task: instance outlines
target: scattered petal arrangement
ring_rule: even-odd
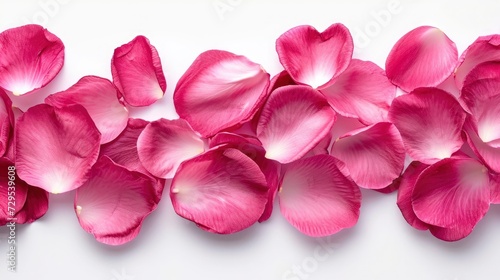
[[[276,40],[276,51],[284,70],[272,77],[258,64],[243,56],[220,50],[209,50],[199,55],[175,86],[173,101],[179,119],[148,121],[130,118],[127,106],[149,106],[164,96],[167,86],[158,51],[145,36],[140,36],[115,49],[111,62],[112,81],[98,76],[86,76],[67,89],[48,96],[42,104],[35,105],[24,112],[13,106],[10,95],[31,95],[54,79],[64,65],[64,44],[58,37],[38,25],[27,25],[3,31],[0,35],[0,152],[0,225],[5,225],[12,215],[19,223],[33,223],[48,211],[49,195],[74,191],[74,210],[82,228],[99,242],[111,245],[120,245],[135,239],[143,221],[158,206],[166,185],[175,212],[205,231],[221,234],[238,232],[270,218],[276,198],[285,219],[301,233],[315,237],[331,235],[356,224],[360,214],[361,188],[387,193],[398,190],[397,203],[405,220],[415,229],[424,230],[445,241],[456,241],[468,236],[493,204],[500,202],[500,35],[481,36],[459,57],[455,43],[436,27],[422,26],[407,33],[395,44],[387,58],[384,69],[372,62],[352,58],[354,46],[349,29],[337,22],[321,33],[311,26],[298,26],[284,33]],[[8,188],[13,184],[6,173],[10,166],[15,166],[18,176],[15,180],[15,212],[7,210]]]

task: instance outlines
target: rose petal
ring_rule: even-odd
[[[431,226],[423,222],[415,215],[412,204],[412,197],[416,182],[419,176],[429,165],[414,161],[407,168],[403,173],[399,187],[397,198],[397,204],[405,220],[413,227],[419,230],[426,230]]]
[[[144,128],[137,141],[138,156],[143,166],[152,174],[157,177],[164,178],[172,178],[180,164],[184,161],[200,154],[204,151],[204,143],[196,133],[192,129],[187,122],[181,119],[173,120],[160,119],[149,124]]]
[[[468,236],[472,231],[474,227],[474,225],[465,225],[459,226],[452,228],[444,228],[430,225],[429,227],[429,231],[436,237],[442,240],[447,241],[451,241],[451,242],[460,240]]]
[[[396,126],[400,132],[404,142],[408,154],[414,159],[427,164],[431,164],[441,159],[449,157],[455,152],[459,150],[464,142],[462,138],[462,127],[464,123],[466,115],[462,108],[455,98],[451,94],[436,88],[419,88],[408,94],[397,97],[393,102],[389,114],[389,118]]]
[[[49,206],[49,194],[44,190],[40,188],[30,186],[27,190],[27,197],[22,209],[17,213],[16,218],[17,218],[16,222],[20,224],[31,223],[37,220],[45,215],[48,210]]]
[[[361,200],[361,193],[358,187],[340,171],[336,164],[337,160],[329,155],[319,155],[302,159],[284,166],[280,189],[278,194],[281,212],[287,221],[301,232],[310,236],[317,237],[331,235],[345,228],[349,228],[355,225],[358,219]]]
[[[174,94],[174,105],[179,116],[187,121],[194,129],[205,137],[213,136],[218,132],[250,120],[267,97],[267,88],[269,84],[269,75],[263,70],[261,66],[249,60],[245,57],[236,55],[225,51],[213,50],[202,53],[198,57],[178,82]]]
[[[423,222],[440,227],[449,228],[453,228],[462,227],[466,228],[476,224],[486,213],[489,208],[490,202],[490,182],[487,168],[474,159],[454,158],[448,158],[440,161],[432,165],[423,171],[416,181],[412,196],[412,203],[416,216]]]
[[[331,152],[333,156],[345,163],[350,173],[351,178],[361,187],[369,189],[381,189],[391,184],[395,179],[399,177],[404,168],[405,150],[400,134],[394,125],[390,123],[383,122],[348,133],[336,141],[333,145]]]
[[[462,89],[465,79],[469,72],[477,65],[483,62],[488,61],[496,61],[500,60],[500,35],[491,35],[487,36],[482,36],[475,40],[464,52],[461,56],[459,60],[460,64],[455,71],[455,80],[457,85],[459,89]]]
[[[9,219],[14,218],[17,213],[21,210],[26,200],[29,186],[16,175],[17,170],[16,170],[13,162],[5,158],[0,158],[0,175],[0,201],[2,202],[0,205],[0,226],[2,226],[9,222]],[[9,199],[11,197],[14,199]]]
[[[500,204],[500,174],[492,173],[491,175],[490,173],[491,191],[490,193],[491,197],[491,203],[494,204]]]
[[[473,83],[481,81],[481,82],[475,85],[476,86],[471,89],[483,93],[481,96],[490,97],[498,94],[498,90],[493,91],[489,91],[486,89],[498,89],[499,85],[498,85],[500,77],[500,61],[488,61],[479,64],[472,69],[467,75],[464,82],[463,86],[467,86]],[[462,91],[466,89],[462,87]]]
[[[335,121],[335,114],[323,96],[317,91],[307,86],[286,86],[276,89],[264,106],[257,129],[257,136],[265,149],[267,158],[276,160],[282,163],[288,163],[300,158],[320,142],[330,131]]]
[[[33,106],[22,115],[16,124],[16,151],[16,165],[19,177],[31,185],[40,187],[45,190],[52,193],[62,193],[78,188],[87,180],[91,166],[96,162],[99,152],[100,134],[86,110],[80,105],[74,105],[61,108],[57,108],[44,104]]]
[[[14,118],[12,106],[12,102],[5,92],[0,88],[0,156],[3,156],[7,151],[11,136],[14,123]]]
[[[132,106],[147,106],[152,104],[163,97],[167,86],[165,77],[163,72],[160,58],[156,49],[145,36],[137,36],[130,42],[115,49],[111,63],[113,82],[122,94],[126,102]]]
[[[61,69],[64,63],[64,46],[61,40],[46,29],[39,25],[30,24],[6,30],[0,34],[0,87],[12,92],[16,95],[21,95],[32,92],[45,86],[54,79]]]
[[[80,224],[84,230],[93,235],[99,242],[110,245],[120,245],[128,242],[135,238],[139,232],[143,220],[155,209],[158,202],[156,197],[155,184],[156,182],[150,177],[138,172],[130,171],[123,167],[116,164],[106,156],[102,156],[99,160],[93,167],[88,181],[76,191],[74,206]]]
[[[325,88],[321,91],[327,98],[330,104],[337,113],[343,116],[349,117],[358,118],[365,124],[372,124],[387,121],[387,115],[391,104],[396,95],[396,87],[390,83],[385,74],[384,70],[372,62],[353,59],[346,71],[341,74],[331,86]]]
[[[480,138],[477,126],[470,116],[466,120],[464,127],[467,137],[467,141],[470,146],[477,156],[483,162],[490,168],[496,172],[500,172],[500,146],[496,142],[490,143],[486,143]],[[496,145],[490,145],[494,143]]]
[[[280,36],[276,42],[276,49],[281,63],[285,69],[296,82],[302,84],[309,85],[314,88],[322,88],[331,85],[336,77],[337,77],[347,68],[352,57],[353,49],[353,41],[349,31],[343,24],[337,23],[327,28],[326,30],[320,33],[313,27],[308,25],[298,26],[289,30]]]
[[[458,55],[457,49],[455,43],[448,38],[444,32],[437,28],[429,26],[421,26],[414,29],[406,34],[396,42],[389,55],[386,61],[386,68],[387,76],[391,82],[407,92],[409,92],[419,87],[433,87],[438,85],[444,81],[453,71],[457,63]]]
[[[79,80],[76,84],[64,91],[53,94],[49,96],[45,99],[45,103],[58,108],[71,105],[78,104],[82,105],[87,111],[101,134],[101,144],[108,143],[117,137],[127,125],[128,111],[118,99],[119,94],[116,88],[109,80],[94,76],[85,76]]]
[[[178,215],[199,225],[202,229],[219,234],[228,234],[237,232],[247,228],[258,221],[264,211],[268,198],[269,189],[264,175],[257,164],[244,154],[236,149],[221,146],[210,150],[203,154],[182,163],[173,180],[170,193],[174,209]]]

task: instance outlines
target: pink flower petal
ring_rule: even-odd
[[[80,105],[74,105],[61,108],[57,108],[44,104],[33,106],[22,115],[16,124],[16,165],[19,177],[31,185],[40,187],[45,190],[52,193],[62,193],[78,188],[87,180],[91,166],[96,162],[99,152],[100,134],[86,110]]]
[[[457,241],[462,239],[468,236],[472,231],[474,227],[474,225],[464,225],[466,224],[459,226],[451,228],[445,228],[434,226],[429,225],[429,231],[436,237],[442,240],[447,241]]]
[[[219,50],[211,50],[201,54],[194,62],[178,82],[174,94],[174,102],[176,110],[180,117],[188,121],[194,130],[207,137],[213,136],[218,132],[250,120],[267,97],[267,88],[269,84],[269,76],[260,65],[250,61],[246,57]]]
[[[180,164],[184,161],[200,154],[204,151],[204,143],[198,135],[194,132],[186,121],[181,119],[173,120],[160,119],[149,124],[144,128],[137,141],[137,146],[139,158],[144,167],[153,175],[160,178],[172,178]]]
[[[53,80],[61,69],[64,63],[64,46],[62,42],[59,38],[42,27],[42,26],[31,24],[6,30],[0,34],[0,87],[14,93],[14,95],[22,95],[43,87]]]
[[[283,167],[282,181],[278,195],[282,214],[290,224],[306,235],[317,237],[331,235],[345,228],[349,228],[355,225],[358,219],[361,200],[361,193],[359,189],[351,180],[344,176],[337,166],[337,160],[329,155],[319,155],[301,159]]]
[[[399,177],[404,168],[405,152],[404,144],[398,131],[394,125],[390,123],[383,122],[348,133],[334,143],[330,154],[345,163],[350,173],[351,178],[361,187],[369,189],[381,189],[386,187]]]
[[[431,226],[421,221],[415,214],[412,203],[412,197],[416,182],[419,176],[429,165],[414,161],[407,168],[403,173],[399,187],[397,198],[397,204],[403,216],[408,223],[413,227],[419,230],[426,230]]]
[[[479,134],[477,125],[472,119],[472,117],[468,117],[466,121],[464,126],[464,130],[467,136],[467,142],[478,157],[483,162],[490,168],[496,172],[500,172],[500,144],[495,141],[489,143],[485,143],[481,138]]]
[[[349,31],[343,24],[337,23],[327,28],[326,30],[320,33],[313,27],[308,25],[298,26],[289,30],[280,36],[276,42],[276,49],[281,63],[285,69],[296,82],[302,84],[309,85],[314,88],[322,88],[331,85],[336,77],[338,77],[348,66],[352,57],[353,49],[353,41]]]
[[[109,80],[94,76],[85,76],[79,80],[76,84],[64,91],[53,94],[49,96],[45,99],[45,103],[58,108],[71,105],[78,104],[82,105],[87,111],[102,135],[101,138],[101,144],[108,143],[117,137],[127,125],[128,111],[119,100],[119,94],[116,88]]]
[[[258,221],[264,211],[268,198],[269,189],[264,175],[257,164],[240,151],[233,148],[226,148],[219,146],[181,164],[173,180],[170,193],[174,209],[178,215],[199,225],[202,229],[219,234],[228,234],[240,231],[249,227]]]
[[[14,217],[22,208],[26,200],[29,186],[16,175],[17,171],[13,162],[5,158],[0,158],[0,179],[0,226],[2,226],[9,222],[9,219]],[[15,199],[9,199],[9,197],[13,197]]]
[[[437,28],[429,26],[420,26],[409,32],[399,39],[392,49],[386,61],[386,67],[387,76],[391,82],[407,92],[409,92],[419,87],[433,87],[438,85],[447,79],[453,71],[457,63],[458,55],[457,49],[455,43],[448,38],[445,33]]]
[[[20,224],[31,223],[37,220],[46,214],[48,210],[49,206],[49,196],[48,192],[40,188],[30,186],[27,190],[27,197],[22,209],[17,213],[16,218],[17,218],[16,222]]]
[[[412,203],[416,216],[422,221],[428,224],[446,228],[469,227],[476,224],[486,213],[489,208],[490,202],[490,181],[487,168],[474,159],[452,158],[439,161],[423,171],[416,181],[412,196]]]
[[[115,49],[111,64],[113,82],[123,95],[125,101],[132,106],[147,106],[152,104],[163,97],[167,86],[165,77],[163,72],[160,58],[156,49],[145,36],[137,36],[130,42]]]
[[[372,62],[353,59],[347,70],[336,79],[335,83],[321,91],[327,98],[330,104],[337,113],[343,116],[357,118],[365,124],[372,124],[387,121],[387,115],[391,104],[396,95],[396,87],[390,83],[385,74],[384,70]]]
[[[490,61],[500,61],[500,35],[490,35],[488,36],[482,36],[475,40],[465,51],[460,58],[460,64],[455,71],[455,80],[457,85],[459,89],[461,89],[467,76],[469,72],[479,64],[483,62]]]
[[[264,106],[257,129],[257,136],[265,149],[267,158],[276,160],[282,163],[288,163],[300,158],[319,143],[330,131],[334,123],[336,118],[335,114],[324,97],[317,91],[307,86],[283,86],[274,91]]]
[[[491,190],[490,194],[491,196],[491,203],[494,204],[500,204],[500,174],[492,173],[494,174],[490,174]]]
[[[316,144],[316,146],[311,149],[304,157],[308,157],[323,154],[330,154],[329,148],[332,141],[332,137],[331,133],[328,133],[325,137]]]
[[[139,232],[143,220],[155,209],[158,202],[156,196],[155,185],[156,181],[140,172],[130,171],[123,167],[116,164],[106,156],[102,156],[99,160],[93,167],[88,181],[81,187],[76,192],[74,204],[76,214],[83,229],[94,236],[98,242],[110,245],[120,245],[128,242],[135,238]]]
[[[7,151],[11,136],[14,123],[14,118],[12,106],[12,102],[5,92],[0,88],[0,156],[3,156]]]
[[[500,75],[500,61],[488,61],[479,64],[472,69],[467,75],[464,82],[463,86],[467,86],[473,83],[478,82],[471,90],[482,92],[484,97],[490,97],[499,93],[497,91],[489,92],[485,89],[497,88],[499,83]],[[462,91],[466,89],[462,87]]]
[[[436,88],[419,88],[410,93],[397,97],[393,102],[389,114],[389,118],[396,126],[400,132],[404,142],[408,154],[414,159],[427,164],[431,164],[441,159],[449,157],[455,152],[459,150],[464,142],[462,138],[462,128],[465,120],[466,114],[458,102],[451,94]]]

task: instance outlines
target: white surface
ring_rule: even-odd
[[[191,223],[176,216],[166,195],[155,212],[146,220],[137,239],[123,247],[111,247],[98,243],[80,227],[73,211],[73,193],[51,196],[50,209],[45,217],[31,225],[18,227],[18,273],[8,273],[6,264],[0,263],[0,280],[33,279],[109,280],[178,279],[248,280],[289,279],[331,280],[336,279],[419,279],[442,280],[499,279],[500,239],[500,208],[494,206],[469,237],[460,242],[448,243],[437,240],[428,233],[415,230],[404,221],[395,203],[397,194],[384,195],[364,190],[360,221],[357,226],[326,239],[314,239],[301,235],[282,218],[278,207],[268,222],[256,225],[241,233],[229,236],[219,236],[203,232]],[[392,0],[360,1],[302,1],[228,0],[166,1],[98,1],[66,0],[46,11],[41,4],[57,0],[36,0],[22,1],[0,0],[0,30],[24,24],[27,20],[41,22],[62,39],[66,46],[66,62],[62,72],[46,89],[34,96],[15,98],[14,103],[23,108],[41,101],[49,93],[66,89],[83,76],[90,74],[111,78],[110,61],[114,48],[129,41],[136,35],[145,34],[159,50],[168,83],[167,93],[163,99],[147,109],[133,110],[133,115],[152,120],[162,117],[175,118],[171,97],[176,82],[198,54],[208,49],[217,48],[244,55],[261,65],[273,75],[281,70],[274,47],[275,39],[286,30],[299,24],[311,24],[321,31],[334,22],[343,22],[356,38],[355,57],[373,61],[382,67],[393,44],[406,32],[420,25],[435,25],[455,41],[460,53],[478,36],[500,32],[500,1],[398,1],[390,17],[377,24],[376,15],[389,10]],[[0,228],[0,254],[6,254],[6,228]],[[370,36],[363,39],[360,34],[367,30]]]

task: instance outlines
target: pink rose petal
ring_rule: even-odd
[[[3,156],[7,151],[10,141],[11,135],[12,137],[13,131],[12,133],[14,122],[14,115],[12,107],[12,102],[5,92],[0,88],[0,156]]]

